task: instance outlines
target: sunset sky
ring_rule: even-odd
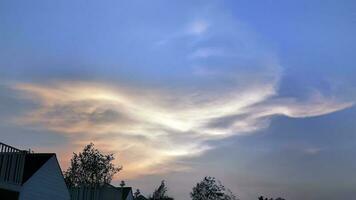
[[[213,1],[207,0],[185,1],[107,1],[53,1],[41,0],[31,1],[1,0],[0,5],[0,141],[22,149],[31,149],[37,152],[56,152],[63,170],[67,169],[72,152],[77,152],[90,142],[106,153],[115,153],[115,163],[123,166],[123,170],[113,179],[116,186],[122,180],[147,195],[164,179],[169,187],[168,193],[178,200],[187,200],[192,187],[205,176],[213,176],[220,180],[242,200],[256,200],[259,194],[274,197],[282,196],[288,200],[324,200],[347,199],[356,195],[356,109],[354,105],[356,101],[356,0],[312,0],[296,1],[274,0],[252,1]]]

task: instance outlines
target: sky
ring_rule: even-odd
[[[121,180],[149,195],[163,179],[167,181],[168,193],[178,200],[188,199],[192,187],[205,176],[214,176],[242,200],[254,200],[260,195],[275,197],[281,196],[289,200],[306,199],[312,200],[349,198],[355,195],[356,171],[356,126],[354,122],[356,115],[356,68],[354,58],[356,47],[356,1],[314,0],[288,1],[280,0],[250,1],[215,1],[211,0],[179,1],[80,1],[32,1],[2,0],[0,6],[0,141],[22,149],[31,149],[37,152],[56,152],[63,170],[67,169],[72,152],[78,152],[90,142],[105,153],[115,153],[115,164],[124,166],[112,183],[118,185]]]

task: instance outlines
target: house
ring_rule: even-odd
[[[147,198],[142,195],[140,195],[136,197],[135,200],[147,200]]]
[[[131,187],[116,187],[109,184],[103,184],[105,185],[97,186],[89,186],[73,187],[68,190],[70,190],[71,200],[134,200],[133,196],[132,189]]]
[[[62,172],[55,153],[32,153],[15,148],[0,142],[0,195],[1,199],[12,200],[70,200],[70,195],[64,180]]]
[[[134,198],[133,194],[132,189],[131,187],[117,187],[118,191],[119,189],[120,191],[123,195],[123,196],[122,200],[133,200]]]

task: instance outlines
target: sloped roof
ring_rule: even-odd
[[[23,174],[22,184],[24,183],[35,173],[53,156],[55,156],[55,154],[53,153],[28,153],[30,154],[26,154],[25,159],[24,173]]]
[[[123,199],[126,199],[132,190],[132,188],[130,187],[116,187],[119,191],[123,193]]]
[[[101,195],[102,195],[107,192],[109,192],[104,188],[109,188],[114,190],[112,191],[116,191],[115,195],[111,195],[109,199],[113,199],[124,200],[131,195],[132,197],[132,188],[130,187],[116,187],[110,184],[106,183],[104,185],[90,186],[82,186],[70,187],[70,190],[69,190],[73,199],[88,199],[91,198],[90,195],[94,194],[96,190],[97,191],[104,191],[99,193],[101,194],[100,196],[101,198],[99,199],[104,199]],[[84,198],[77,194],[84,193],[82,192],[90,193],[89,197],[88,196]]]
[[[142,195],[140,195],[136,198],[134,199],[136,200],[147,200],[147,198]]]

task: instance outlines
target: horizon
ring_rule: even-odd
[[[62,170],[66,170],[73,152],[78,152],[91,141],[103,152],[115,154],[115,164],[123,166],[123,170],[116,175],[112,183],[117,186],[122,179],[131,187],[138,188],[146,195],[151,194],[163,179],[167,181],[168,193],[177,200],[189,199],[191,188],[205,176],[214,176],[242,200],[256,200],[260,195],[295,200],[299,199],[324,200],[348,198],[356,194],[355,156],[356,150],[356,88],[356,70],[354,56],[356,48],[356,2],[351,0],[339,1],[235,1],[231,0],[221,1],[111,1],[31,1],[5,0],[0,2],[0,137],[2,142],[20,149],[31,149],[37,152],[56,152]]]

